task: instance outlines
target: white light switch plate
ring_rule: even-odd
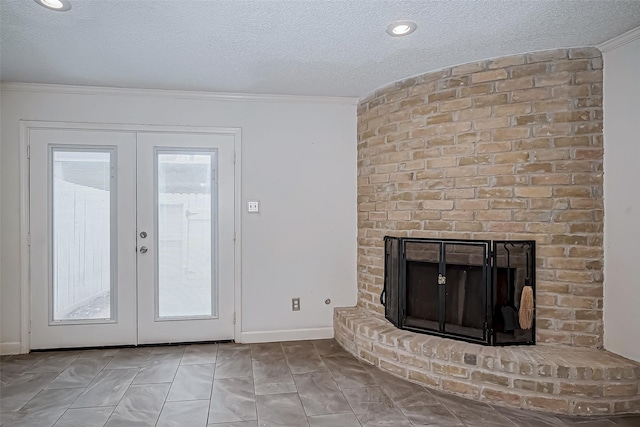
[[[249,213],[255,213],[259,212],[259,202],[257,201],[248,201],[247,204],[247,208]]]

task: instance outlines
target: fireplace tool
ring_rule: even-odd
[[[518,314],[514,305],[514,302],[510,296],[508,303],[501,308],[501,312],[504,323],[504,328],[505,332],[511,332],[518,328]],[[511,253],[508,247],[515,247],[514,243],[507,243],[503,245],[507,255],[507,267],[509,268],[511,265]],[[507,276],[507,288],[510,295],[512,289],[511,276],[509,273]]]
[[[526,270],[525,285],[522,290],[519,312],[519,321],[521,329],[531,329],[533,322],[533,310],[534,300],[533,289],[531,285],[529,266],[529,253],[527,250],[526,255]]]

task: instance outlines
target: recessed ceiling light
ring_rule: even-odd
[[[411,21],[398,21],[389,25],[386,30],[389,35],[394,37],[398,37],[407,35],[415,31],[417,27],[416,23]]]
[[[35,2],[44,7],[51,10],[60,11],[66,11],[71,9],[71,3],[67,0],[35,0]]]

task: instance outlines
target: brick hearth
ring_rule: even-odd
[[[640,380],[640,364],[602,350],[556,346],[489,347],[400,330],[382,318],[360,308],[336,308],[334,318],[335,339],[350,353],[394,375],[422,385],[470,398],[500,405],[574,415],[607,415],[640,412],[640,396],[638,392]]]

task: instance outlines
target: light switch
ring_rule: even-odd
[[[248,201],[247,204],[247,208],[249,213],[255,213],[259,212],[259,202],[257,201]]]

